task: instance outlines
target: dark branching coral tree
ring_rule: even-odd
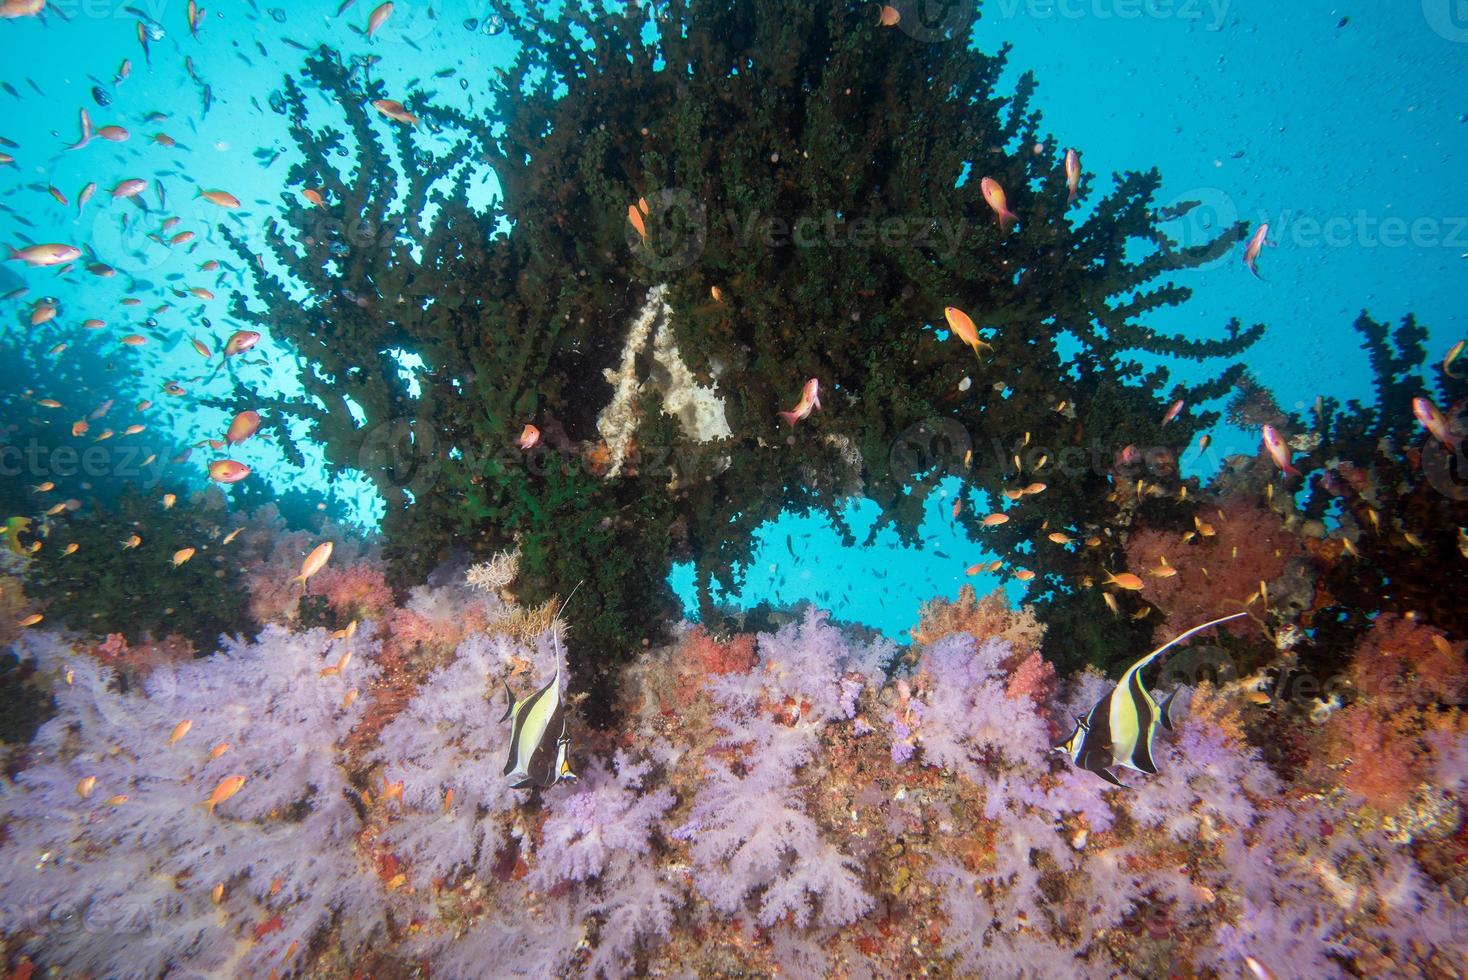
[[[894,445],[955,422],[976,441],[969,481],[993,494],[1019,480],[1049,483],[991,538],[1003,553],[1050,527],[1101,528],[1117,516],[1104,465],[1033,474],[1039,456],[1136,444],[1180,446],[1215,418],[1201,411],[1161,433],[1161,411],[1178,396],[1197,402],[1228,390],[1233,372],[1202,388],[1164,390],[1166,371],[1141,367],[1136,351],[1198,359],[1236,355],[1259,335],[1234,323],[1213,342],[1163,336],[1147,327],[1148,314],[1188,296],[1169,276],[1230,249],[1242,228],[1190,249],[1171,239],[1155,211],[1156,172],[1123,174],[1108,193],[1087,185],[1087,210],[1068,207],[1061,144],[1042,135],[1029,75],[1009,94],[998,89],[1006,59],[971,49],[972,15],[932,32],[879,27],[873,8],[840,0],[673,0],[653,6],[570,1],[551,15],[494,2],[520,48],[514,64],[487,80],[493,112],[475,119],[414,91],[404,100],[423,126],[384,129],[369,103],[390,93],[325,49],[309,59],[303,83],[287,79],[282,106],[302,154],[291,183],[325,188],[324,210],[286,194],[285,226],[272,231],[262,266],[239,237],[231,240],[255,274],[259,304],[237,295],[232,312],[298,349],[308,398],[275,406],[309,421],[335,467],[362,467],[388,499],[388,553],[408,580],[458,551],[479,556],[518,541],[523,553],[520,594],[536,600],[587,581],[577,618],[582,666],[627,655],[671,604],[664,577],[675,555],[696,561],[703,616],[713,618],[712,582],[737,585],[751,530],[783,509],[819,510],[841,524],[841,496],[860,491],[883,505],[886,520],[912,541],[932,483]],[[620,365],[629,325],[655,286],[665,287],[678,349],[699,383],[717,392],[732,436],[697,445],[652,393],[638,400],[637,454],[609,478],[597,417],[613,396],[604,372]],[[980,360],[941,330],[946,305],[969,310],[994,345]],[[1103,548],[1029,561],[1056,583],[1108,560]],[[822,381],[824,408],[791,432],[778,419],[811,376]],[[979,190],[985,175],[1001,183],[1022,223],[1006,236]],[[488,161],[502,191],[494,206],[475,211],[467,202],[477,160]],[[307,102],[312,85],[338,104],[345,121],[313,126]],[[546,433],[542,453],[522,456],[512,443],[527,421]],[[646,240],[631,228],[628,206],[644,201]],[[395,352],[417,353],[426,365],[410,379]]]

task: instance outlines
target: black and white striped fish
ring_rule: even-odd
[[[1170,709],[1176,689],[1159,709],[1140,678],[1142,671],[1168,650],[1205,629],[1247,615],[1241,612],[1194,627],[1153,651],[1129,667],[1115,686],[1083,717],[1078,717],[1076,727],[1067,740],[1053,748],[1067,753],[1078,768],[1092,772],[1118,787],[1124,785],[1111,770],[1118,766],[1154,775],[1157,771],[1151,752],[1158,723],[1171,730]]]
[[[560,670],[558,665],[555,675],[547,684],[525,699],[516,701],[506,682],[505,689],[507,704],[505,714],[501,720],[512,719],[509,753],[503,774],[515,778],[511,788],[547,788],[564,778],[575,778],[569,767],[566,756],[569,743],[566,727],[566,710],[560,696]]]

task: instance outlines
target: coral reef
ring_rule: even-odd
[[[562,623],[550,615],[535,635],[513,625],[527,614],[497,593],[446,578],[347,630],[274,624],[199,661],[158,661],[123,690],[116,672],[63,634],[33,630],[16,644],[25,665],[48,682],[57,709],[0,787],[0,956],[74,974],[395,975],[426,966],[435,976],[524,975],[616,977],[688,970],[710,974],[1045,976],[1236,976],[1248,956],[1277,976],[1446,975],[1468,952],[1456,885],[1468,716],[1446,700],[1462,687],[1464,649],[1419,623],[1383,618],[1358,649],[1354,702],[1319,725],[1258,705],[1249,679],[1197,684],[1156,753],[1158,774],[1131,773],[1119,791],[1049,751],[1055,734],[1111,683],[1093,670],[1057,680],[1032,610],[1008,610],[998,596],[930,603],[911,651],[840,628],[813,608],[775,632],[718,639],[694,626],[621,672],[621,728],[597,732],[574,722],[571,761],[580,778],[545,791],[511,790],[499,773],[510,730],[497,709],[505,686],[521,694],[565,670]],[[1284,769],[1261,749],[1262,721],[1311,742],[1320,765]],[[1384,764],[1399,757],[1418,783],[1402,796]],[[1355,774],[1367,752],[1384,766]]]
[[[588,583],[570,654],[603,704],[614,672],[673,612],[665,577],[674,558],[694,561],[702,620],[724,629],[713,586],[738,587],[754,527],[783,510],[823,512],[851,539],[840,498],[861,491],[911,543],[933,483],[892,464],[893,450],[915,426],[939,419],[995,435],[995,452],[947,469],[994,495],[1014,483],[1016,454],[1027,482],[1045,479],[1064,453],[1109,454],[1122,442],[1170,446],[1217,420],[1199,407],[1162,434],[1160,418],[1172,397],[1199,404],[1230,389],[1239,367],[1198,388],[1167,387],[1165,368],[1144,369],[1136,352],[1200,359],[1237,356],[1262,330],[1230,323],[1217,340],[1165,336],[1149,318],[1189,294],[1165,275],[1222,255],[1242,234],[1233,226],[1198,247],[1180,247],[1155,211],[1156,173],[1122,174],[1085,219],[1067,209],[1062,147],[1043,134],[1028,76],[1011,93],[998,90],[1005,58],[971,48],[972,10],[950,26],[955,43],[933,44],[876,25],[870,11],[835,0],[766,0],[733,6],[708,0],[610,9],[575,1],[545,12],[494,2],[519,53],[508,69],[487,78],[491,110],[481,119],[436,104],[428,91],[393,92],[331,50],[318,50],[274,99],[300,152],[287,181],[324,189],[322,208],[288,196],[262,256],[228,224],[219,228],[254,280],[232,300],[230,314],[300,351],[303,399],[266,398],[242,385],[216,403],[266,409],[278,419],[301,419],[333,468],[361,468],[388,501],[384,549],[395,585],[411,584],[457,553],[477,561],[518,545],[517,595],[534,604]],[[1122,507],[1094,467],[1031,501],[991,538],[1007,554],[1048,523],[1091,531],[1114,522]],[[993,351],[976,386],[969,354],[941,329],[943,309],[956,304],[981,311]],[[386,136],[366,102],[389,96],[407,101],[435,142],[399,125]],[[820,379],[828,404],[792,433],[777,419],[811,376]],[[1099,574],[1115,546],[1055,554],[1047,575]],[[1004,235],[979,187],[984,176],[1006,187],[1021,228]],[[486,160],[504,193],[483,211],[466,202],[477,159]],[[408,376],[391,353],[406,348],[426,365]],[[306,95],[314,87],[340,109],[325,118]],[[1041,612],[1061,617],[1072,598],[1056,591]],[[543,434],[532,451],[515,446],[527,422]]]

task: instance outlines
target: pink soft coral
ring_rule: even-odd
[[[1185,542],[1183,533],[1147,528],[1132,533],[1126,548],[1128,568],[1143,580],[1142,597],[1165,612],[1168,626],[1158,626],[1160,632],[1169,632],[1182,623],[1190,625],[1242,609],[1264,584],[1279,579],[1291,559],[1303,553],[1299,538],[1286,529],[1278,515],[1250,502],[1232,501],[1219,508],[1206,508],[1197,516],[1197,526]],[[1220,627],[1239,637],[1255,628],[1247,617]]]

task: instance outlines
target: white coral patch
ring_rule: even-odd
[[[630,327],[619,367],[605,370],[606,379],[613,385],[613,399],[598,416],[597,428],[610,451],[609,477],[618,476],[626,459],[640,418],[638,400],[643,391],[654,391],[662,395],[664,410],[678,419],[684,434],[696,442],[707,442],[731,436],[723,402],[712,388],[699,385],[678,351],[671,322],[671,308],[667,301],[667,286],[660,285],[653,288]],[[653,365],[650,375],[644,382],[637,377],[636,362],[638,355],[650,352]]]

